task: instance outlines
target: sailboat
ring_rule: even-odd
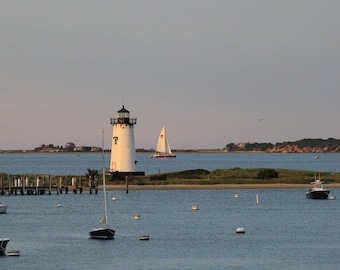
[[[167,139],[166,131],[166,127],[164,125],[160,133],[157,143],[155,154],[150,157],[153,158],[174,158],[177,156],[172,153],[169,143]]]
[[[114,239],[115,232],[116,231],[110,228],[109,228],[107,220],[107,211],[106,190],[105,172],[104,161],[104,130],[103,133],[103,145],[102,149],[103,153],[103,187],[104,207],[104,216],[99,220],[100,226],[91,230],[89,233],[90,238],[93,239],[97,239],[110,240]]]

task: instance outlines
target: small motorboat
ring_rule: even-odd
[[[136,220],[140,220],[141,216],[142,215],[136,214],[134,216],[135,221]]]
[[[139,240],[145,241],[149,240],[149,235],[140,235],[139,238]]]
[[[20,256],[20,250],[10,250],[7,252],[7,256]]]
[[[244,234],[245,233],[245,229],[243,227],[239,227],[236,229],[236,233],[239,234]]]
[[[61,203],[57,203],[57,207],[61,207],[62,206]]]
[[[312,182],[310,183],[313,184],[313,188],[306,192],[306,198],[309,199],[328,199],[328,197],[330,190],[327,190],[323,188],[323,183],[320,179],[320,175],[319,178]]]
[[[192,208],[192,210],[198,210],[198,205],[193,205]]]
[[[2,214],[6,213],[7,209],[7,205],[3,202],[1,203],[0,204],[0,214]]]

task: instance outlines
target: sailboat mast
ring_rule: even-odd
[[[105,171],[105,163],[104,146],[104,129],[102,129],[102,161],[103,179],[103,185],[104,203],[104,210],[105,224],[108,224],[107,219],[107,207],[106,192],[106,188]]]
[[[167,142],[166,133],[166,129],[164,125],[164,134],[163,132],[164,142],[163,140],[164,144],[164,152],[167,153]]]

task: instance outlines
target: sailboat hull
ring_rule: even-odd
[[[114,239],[115,231],[113,229],[107,228],[95,228],[89,232],[89,235],[91,239],[109,240],[110,240]]]
[[[155,154],[150,157],[151,158],[176,158],[176,155],[170,154]]]

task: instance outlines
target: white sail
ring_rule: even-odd
[[[175,157],[177,156],[173,154],[169,143],[167,137],[166,131],[166,127],[164,125],[161,131],[157,142],[155,154],[152,156],[150,157],[155,158],[160,157],[164,158],[171,157]]]
[[[169,143],[167,139],[166,130],[166,129],[164,125],[160,133],[157,144],[156,148],[156,152],[164,154],[172,154],[172,152]]]

